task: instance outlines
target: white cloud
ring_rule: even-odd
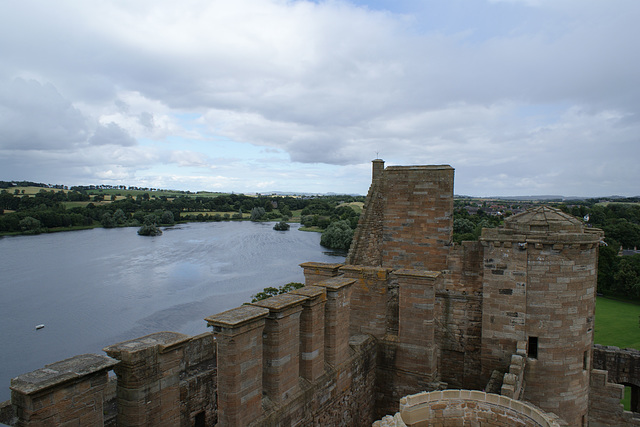
[[[224,168],[230,186],[271,181],[250,166],[275,153],[287,153],[291,162],[285,167],[302,177],[309,165],[321,163],[348,168],[363,165],[359,181],[368,181],[368,162],[378,152],[392,164],[448,163],[456,167],[459,186],[470,192],[565,192],[563,188],[583,194],[634,191],[626,182],[638,179],[638,172],[628,172],[629,159],[639,157],[637,138],[640,88],[636,83],[640,61],[634,50],[640,31],[633,18],[640,12],[640,3],[627,0],[599,2],[512,0],[476,2],[467,14],[451,3],[426,2],[387,3],[402,10],[402,14],[379,10],[365,2],[256,0],[218,1],[191,0],[179,4],[168,0],[94,3],[66,0],[44,3],[27,0],[10,4],[0,21],[10,38],[0,39],[0,137],[0,163],[11,163],[12,150],[75,150],[95,143],[119,146],[131,155],[143,157],[142,168],[177,167],[194,177],[193,169]],[[263,147],[263,152],[243,161],[246,153],[217,155],[214,148],[223,139]],[[250,173],[243,176],[223,167],[221,158],[234,157],[233,168]],[[147,173],[126,162],[127,176],[142,178]],[[264,173],[277,174],[275,163]]]

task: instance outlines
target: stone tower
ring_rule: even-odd
[[[505,371],[519,341],[528,344],[524,382],[526,386],[523,398],[545,410],[556,413],[572,426],[586,425],[589,399],[589,378],[593,337],[598,248],[603,232],[586,228],[580,221],[553,208],[541,207],[507,218],[504,227],[496,229],[484,229],[480,240],[484,248],[482,343],[482,357],[483,376],[488,377],[493,370]]]
[[[375,159],[373,163],[373,179],[367,198],[367,202],[346,261],[346,264],[439,271],[447,269],[449,250],[452,243],[453,221],[453,199],[454,169],[447,165],[425,166],[395,166],[384,168],[383,160]]]

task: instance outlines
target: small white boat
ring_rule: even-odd
[[[37,330],[43,329],[46,326],[43,324],[38,324],[40,325],[36,325],[35,328]]]

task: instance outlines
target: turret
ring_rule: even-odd
[[[527,343],[527,355],[524,381],[526,385],[523,398],[546,410],[558,414],[570,425],[584,425],[588,410],[588,396],[594,321],[598,246],[603,234],[600,230],[585,228],[581,221],[553,208],[539,207],[506,219],[504,227],[496,229],[484,229],[480,239],[484,247],[482,346],[483,375],[488,376],[493,369],[504,372],[519,340]]]

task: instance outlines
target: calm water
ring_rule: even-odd
[[[345,259],[327,254],[319,244],[320,234],[299,232],[294,224],[289,232],[273,231],[273,223],[222,222],[186,224],[167,229],[158,237],[138,237],[136,228],[102,229],[40,235],[0,238],[0,401],[8,399],[10,378],[77,354],[98,353],[107,345],[159,331],[174,331],[194,335],[207,330],[203,317],[241,305],[266,286],[277,286],[293,281],[304,282],[300,263],[308,261],[341,262]],[[45,324],[45,329],[35,330],[37,324]]]

